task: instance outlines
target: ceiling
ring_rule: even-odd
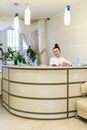
[[[58,14],[59,13],[64,11],[65,6],[69,4],[70,5],[72,6],[70,7],[75,6],[81,3],[82,2],[87,1],[85,0],[2,0],[0,3],[0,16],[3,15],[5,15],[14,16],[15,12],[18,12],[21,19],[22,18],[24,17],[24,11],[26,6],[26,2],[27,4],[29,1],[29,6],[31,11],[31,15],[32,19],[36,19],[36,20],[40,19],[44,19],[49,18]],[[18,3],[20,5],[16,6],[14,5],[14,3]]]

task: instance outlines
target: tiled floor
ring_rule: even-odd
[[[27,119],[15,116],[9,113],[3,108],[1,104],[0,105],[0,130],[87,130],[87,120],[73,118],[60,120],[35,120]]]

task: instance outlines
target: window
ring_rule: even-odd
[[[23,38],[22,36],[21,38],[21,33],[17,31],[13,30],[7,30],[7,47],[11,47],[12,49],[17,51],[20,50],[21,51],[26,50],[28,46],[27,45],[24,39]]]
[[[20,50],[20,33],[17,31],[11,30],[7,30],[7,47],[10,47],[14,50]]]

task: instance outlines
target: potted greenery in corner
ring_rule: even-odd
[[[29,44],[29,47],[26,52],[27,52],[27,56],[29,57],[29,64],[32,65],[33,65],[33,64],[37,58],[37,57],[36,53],[32,50],[31,46]]]

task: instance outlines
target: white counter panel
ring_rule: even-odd
[[[67,96],[67,94],[66,85],[33,85],[29,84],[31,85],[27,84],[24,84],[10,83],[10,92],[11,94],[25,97],[31,97],[36,98],[34,97],[39,98],[60,98],[58,97],[62,98],[63,96],[63,98]]]
[[[56,70],[49,71],[51,70],[28,70],[30,71],[26,70],[22,70],[18,69],[20,70],[17,69],[15,72],[15,69],[11,69],[10,72],[10,80],[20,82],[35,83],[62,83],[60,82],[64,83],[67,82],[67,71],[65,70],[57,70],[55,71]]]
[[[3,93],[3,102],[4,102],[8,105],[9,104],[8,101],[8,94],[4,92]]]
[[[72,98],[70,99],[69,100],[69,111],[75,111],[76,109],[76,101],[81,98]]]
[[[11,96],[10,97],[10,106],[15,109],[22,111],[38,113],[53,113],[57,112],[55,113],[63,111],[62,112],[68,111],[67,110],[66,100],[62,99],[64,100],[39,100],[35,99],[37,100],[31,99],[27,99],[19,98]]]
[[[8,79],[8,68],[3,68],[3,78]]]
[[[69,87],[69,97],[72,96],[80,96],[81,95],[80,88],[81,84],[70,84]]]
[[[83,81],[87,81],[87,69],[78,69],[80,70],[76,69],[74,70],[70,70],[69,73],[69,82],[76,82]]]
[[[8,93],[8,81],[3,79],[3,90],[7,91]]]

